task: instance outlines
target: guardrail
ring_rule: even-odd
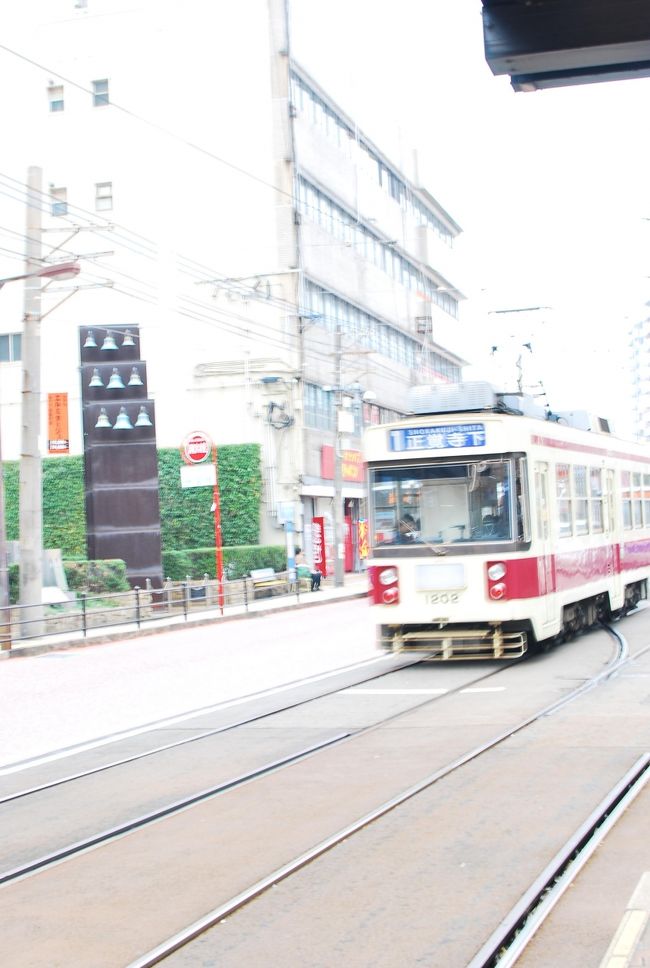
[[[290,580],[287,572],[276,574],[285,581],[269,588],[255,588],[251,577],[220,582],[205,576],[199,581],[188,576],[185,581],[165,581],[162,588],[153,588],[148,581],[146,588],[136,587],[126,592],[97,594],[79,593],[69,601],[55,604],[39,605],[15,605],[0,609],[0,650],[7,651],[33,640],[57,636],[68,638],[84,638],[92,631],[133,624],[139,630],[144,623],[173,618],[185,620],[199,613],[217,610],[221,614],[228,610],[248,611],[250,606],[260,598],[292,596],[299,600],[304,587],[299,580]]]

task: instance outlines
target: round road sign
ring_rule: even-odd
[[[210,455],[212,446],[210,438],[203,432],[197,431],[190,434],[185,438],[181,447],[181,455],[186,464],[193,465],[201,463],[207,459]]]

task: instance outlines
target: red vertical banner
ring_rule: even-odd
[[[48,393],[48,454],[69,454],[68,404],[68,393]]]
[[[325,538],[325,523],[323,517],[316,517],[312,519],[312,548],[314,569],[320,572],[325,577],[327,577],[327,568]]]
[[[347,514],[344,518],[344,571],[349,572],[353,571],[354,561],[353,534],[352,517]]]

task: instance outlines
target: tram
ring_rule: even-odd
[[[440,660],[486,658],[507,659],[558,643],[603,620],[624,615],[646,597],[650,565],[650,447],[613,437],[605,420],[580,412],[550,414],[524,394],[498,394],[488,383],[411,388],[410,413],[400,421],[366,429],[363,452],[368,467],[370,608],[380,648],[394,651],[421,650]]]

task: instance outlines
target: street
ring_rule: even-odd
[[[366,599],[351,599],[191,628],[177,628],[142,637],[16,659],[0,664],[0,768],[172,717],[319,674],[376,656],[373,626],[368,620]]]

